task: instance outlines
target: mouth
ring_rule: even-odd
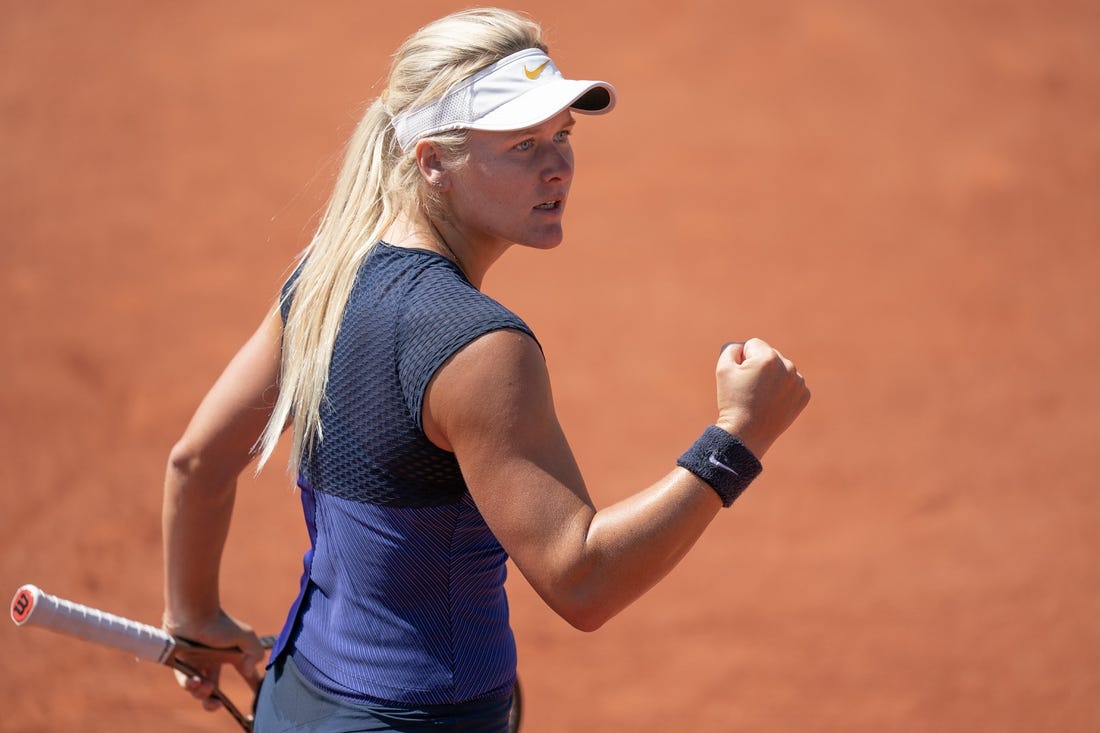
[[[547,201],[533,207],[535,210],[552,212],[561,210],[564,203],[562,199],[552,199],[554,200]]]

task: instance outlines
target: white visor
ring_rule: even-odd
[[[528,49],[508,56],[452,87],[440,97],[426,105],[397,115],[393,120],[397,141],[403,151],[408,151],[420,138],[446,131],[461,129],[500,131],[520,130],[540,124],[568,107],[585,114],[602,114],[611,111],[616,101],[615,89],[609,84],[601,81],[566,80],[545,52],[538,49]]]

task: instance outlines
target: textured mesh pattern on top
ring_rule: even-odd
[[[435,448],[424,436],[419,421],[424,392],[433,374],[458,348],[486,332],[506,327],[531,333],[519,318],[474,288],[450,261],[434,253],[377,245],[360,268],[334,351],[327,394],[322,409],[324,437],[301,467],[300,495],[310,540],[301,587],[271,659],[290,652],[305,678],[328,694],[354,702],[392,702],[414,706],[458,703],[508,693],[515,681],[516,655],[504,589],[507,555],[486,524],[463,481],[453,455]]]
[[[453,454],[437,448],[423,435],[421,419],[424,391],[437,369],[462,346],[490,331],[509,328],[532,334],[523,321],[492,299],[475,289],[449,260],[432,252],[396,248],[380,243],[363,264],[345,312],[331,362],[328,387],[320,410],[324,437],[304,460],[301,473],[312,489],[355,501],[405,508],[434,506],[459,501],[467,489]]]

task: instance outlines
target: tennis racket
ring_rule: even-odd
[[[217,649],[176,637],[159,628],[112,614],[46,593],[35,585],[27,584],[19,588],[12,600],[10,612],[12,619],[17,626],[36,626],[132,654],[137,658],[168,666],[190,676],[198,676],[198,672],[176,656],[179,651],[202,655],[208,654],[226,663],[242,652],[238,649]],[[253,717],[240,711],[220,689],[214,688],[213,697],[219,701],[247,733],[252,731]],[[509,720],[509,731],[518,733],[522,714],[522,694],[517,680]],[[275,636],[260,637],[261,644],[269,649],[274,645]]]
[[[178,658],[177,653],[185,650],[190,655],[207,655],[226,662],[241,654],[240,649],[218,649],[199,644],[171,635],[159,628],[112,614],[46,593],[34,585],[27,584],[18,589],[11,603],[11,617],[17,626],[36,626],[132,654],[138,658],[168,666],[189,676],[198,676],[198,671]],[[234,718],[247,733],[252,731],[252,716],[244,713],[219,689],[215,688],[213,695]],[[269,650],[276,638],[269,636],[260,639],[262,645]]]

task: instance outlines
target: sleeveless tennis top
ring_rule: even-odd
[[[513,328],[534,336],[522,320],[469,283],[454,263],[435,253],[378,243],[361,266],[335,344],[321,416],[324,437],[302,461],[298,484],[311,546],[306,553],[300,591],[270,659],[289,652],[307,679],[324,691],[347,700],[418,705],[453,704],[510,692],[515,680],[516,654],[504,588],[507,556],[483,520],[466,487],[454,455],[435,447],[423,434],[421,414],[425,390],[436,371],[456,351],[486,332]]]

